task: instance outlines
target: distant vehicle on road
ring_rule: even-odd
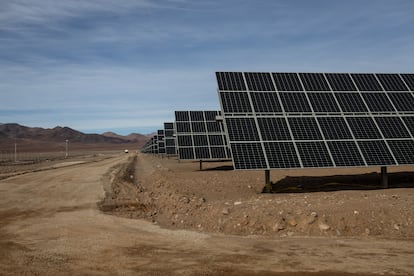
[[[125,149],[124,152],[127,153],[129,152],[128,149]]]

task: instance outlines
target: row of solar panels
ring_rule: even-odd
[[[231,159],[231,155],[224,129],[222,122],[216,119],[220,115],[220,111],[175,111],[175,122],[164,123],[164,129],[157,132],[142,148],[142,152],[164,155],[168,156],[177,155],[180,160],[226,160]]]
[[[180,159],[204,160],[209,159],[233,159],[234,169],[322,168],[327,167],[380,166],[414,164],[414,74],[291,73],[233,72],[216,72],[221,111],[175,111],[175,121],[172,125],[175,149]],[[149,144],[153,153],[167,153],[161,146],[166,144],[166,135],[159,132]],[[220,121],[216,121],[218,116],[222,117]]]

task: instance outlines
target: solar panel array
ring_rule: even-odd
[[[178,155],[180,160],[221,160],[230,159],[231,157],[222,123],[216,120],[216,117],[221,113],[218,111],[175,111],[175,119],[176,141]]]
[[[240,169],[263,169],[341,167],[358,166],[384,166],[408,164],[414,164],[414,74],[369,74],[335,73],[275,73],[217,72],[218,90],[221,107],[235,168]]]
[[[176,155],[176,140],[174,134],[175,136],[174,123],[172,122],[165,122],[164,125],[164,133],[165,151],[166,155]]]

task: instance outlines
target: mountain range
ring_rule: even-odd
[[[37,151],[53,151],[65,149],[67,139],[72,150],[77,149],[109,149],[107,150],[129,148],[137,150],[148,140],[148,137],[142,134],[134,133],[124,136],[111,132],[106,132],[102,134],[86,134],[68,127],[62,127],[58,126],[53,128],[28,127],[14,123],[9,123],[5,124],[0,124],[0,151],[9,151],[13,149],[16,142],[20,151],[26,151],[30,152]]]

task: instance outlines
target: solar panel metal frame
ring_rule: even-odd
[[[177,154],[176,145],[175,126],[174,122],[164,122],[164,131],[165,151],[165,155],[168,156],[176,156]]]
[[[227,137],[232,151],[234,168],[245,170],[260,170],[294,168],[326,168],[410,165],[414,165],[414,153],[410,152],[407,157],[402,156],[403,150],[414,149],[414,108],[404,104],[404,97],[414,104],[414,74],[343,73],[289,73],[259,72],[217,72],[218,92]],[[316,134],[322,136],[318,139],[308,139],[302,135],[300,139],[295,139],[289,121],[293,118],[314,118],[317,128],[312,130],[309,136]],[[347,119],[352,120],[359,117],[370,119],[373,123],[371,127],[374,131],[379,133],[379,137],[356,137]],[[327,119],[333,117],[337,117],[344,121],[336,127],[344,129],[345,137],[325,137],[320,121]],[[335,108],[328,108],[326,112],[316,111],[308,95],[317,93],[333,95]],[[305,164],[299,148],[303,151],[305,147],[322,147],[324,154],[323,162],[312,164],[312,159]],[[278,124],[280,131],[289,133],[290,137],[285,135],[263,134],[262,124],[269,128],[269,124],[262,123],[275,118],[283,119],[287,124],[286,130]],[[222,97],[223,93],[233,93],[233,98],[248,99],[250,106],[243,100],[243,112],[239,112],[238,103],[231,103],[232,107],[228,108]],[[265,103],[254,102],[259,89],[261,93],[270,93],[266,98],[279,103],[280,109],[267,108]],[[394,121],[399,123],[395,127],[401,135],[383,132],[380,124],[389,125]],[[237,74],[238,84],[224,83],[227,79],[234,79],[231,74]],[[382,159],[376,156],[377,152],[368,152],[377,149],[387,154]],[[349,156],[337,156],[349,148]],[[290,99],[295,99],[300,94],[301,103],[295,103]],[[266,140],[265,137],[284,137],[277,140]],[[302,76],[308,76],[308,83],[304,85]],[[250,130],[246,132],[246,121],[250,121]],[[359,105],[353,110],[354,102],[347,102],[351,99]],[[323,78],[323,85],[314,82]],[[371,102],[373,99],[385,101],[379,103]],[[359,96],[348,99],[347,94]],[[315,87],[323,87],[321,91],[315,90]],[[401,119],[385,120],[389,117]],[[292,156],[292,145],[296,154]],[[282,156],[279,161],[275,154]],[[265,84],[259,84],[260,80],[264,80]],[[246,74],[251,78],[246,81]],[[314,158],[311,153],[308,158]],[[290,105],[287,112],[286,105]],[[386,108],[377,108],[382,105]],[[270,86],[269,90],[263,89]]]
[[[221,115],[221,111],[175,111],[175,117],[176,119],[174,123],[175,127],[176,143],[177,154],[179,160],[208,161],[214,161],[231,160],[231,157],[226,135],[224,128],[221,122],[216,121],[216,117]],[[217,135],[221,136],[222,144],[218,145],[216,139],[212,142],[213,136],[217,138]],[[180,124],[185,124],[189,126],[189,128],[179,128]],[[191,143],[184,143],[184,141],[188,141]],[[234,81],[238,79],[236,78],[230,81]]]

